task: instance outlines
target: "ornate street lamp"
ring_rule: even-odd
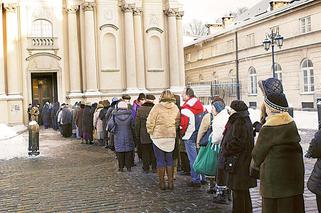
[[[275,75],[275,62],[274,58],[275,50],[275,46],[278,46],[280,49],[283,45],[284,37],[279,34],[279,30],[277,29],[278,30],[271,29],[271,33],[266,35],[266,37],[263,42],[263,46],[266,51],[268,51],[270,48],[271,46],[272,50],[272,63],[273,77],[277,77]]]

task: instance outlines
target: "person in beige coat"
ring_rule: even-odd
[[[153,147],[157,163],[157,170],[159,177],[159,185],[160,189],[164,190],[165,188],[164,176],[166,171],[168,179],[168,187],[171,191],[174,187],[173,182],[173,158],[172,153],[175,146],[176,130],[179,125],[180,117],[179,109],[175,104],[175,100],[174,96],[170,90],[166,90],[161,94],[160,103],[154,106],[151,111],[147,119],[146,125],[147,131],[150,135],[153,142]]]
[[[98,104],[97,108],[94,114],[93,122],[93,126],[96,132],[96,138],[98,142],[98,144],[102,146],[104,143],[104,135],[103,122],[99,117],[99,115],[101,111],[104,107],[102,104]]]

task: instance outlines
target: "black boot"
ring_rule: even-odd
[[[214,203],[223,204],[229,204],[228,199],[228,194],[227,187],[225,186],[216,186],[217,190],[216,188],[216,194],[214,196],[213,201]]]

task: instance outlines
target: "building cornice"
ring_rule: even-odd
[[[176,17],[178,9],[176,8],[170,8],[166,10],[164,10],[164,14],[169,17]]]
[[[135,4],[123,4],[121,7],[122,11],[125,13],[133,13],[133,12],[135,8]]]

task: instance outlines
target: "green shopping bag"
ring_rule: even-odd
[[[210,142],[209,142],[206,147],[201,147],[198,154],[196,159],[193,165],[193,167],[196,172],[196,173],[205,175],[210,176],[215,176],[216,174],[218,162],[218,157],[220,149],[220,145],[218,144],[214,144],[214,145]]]

